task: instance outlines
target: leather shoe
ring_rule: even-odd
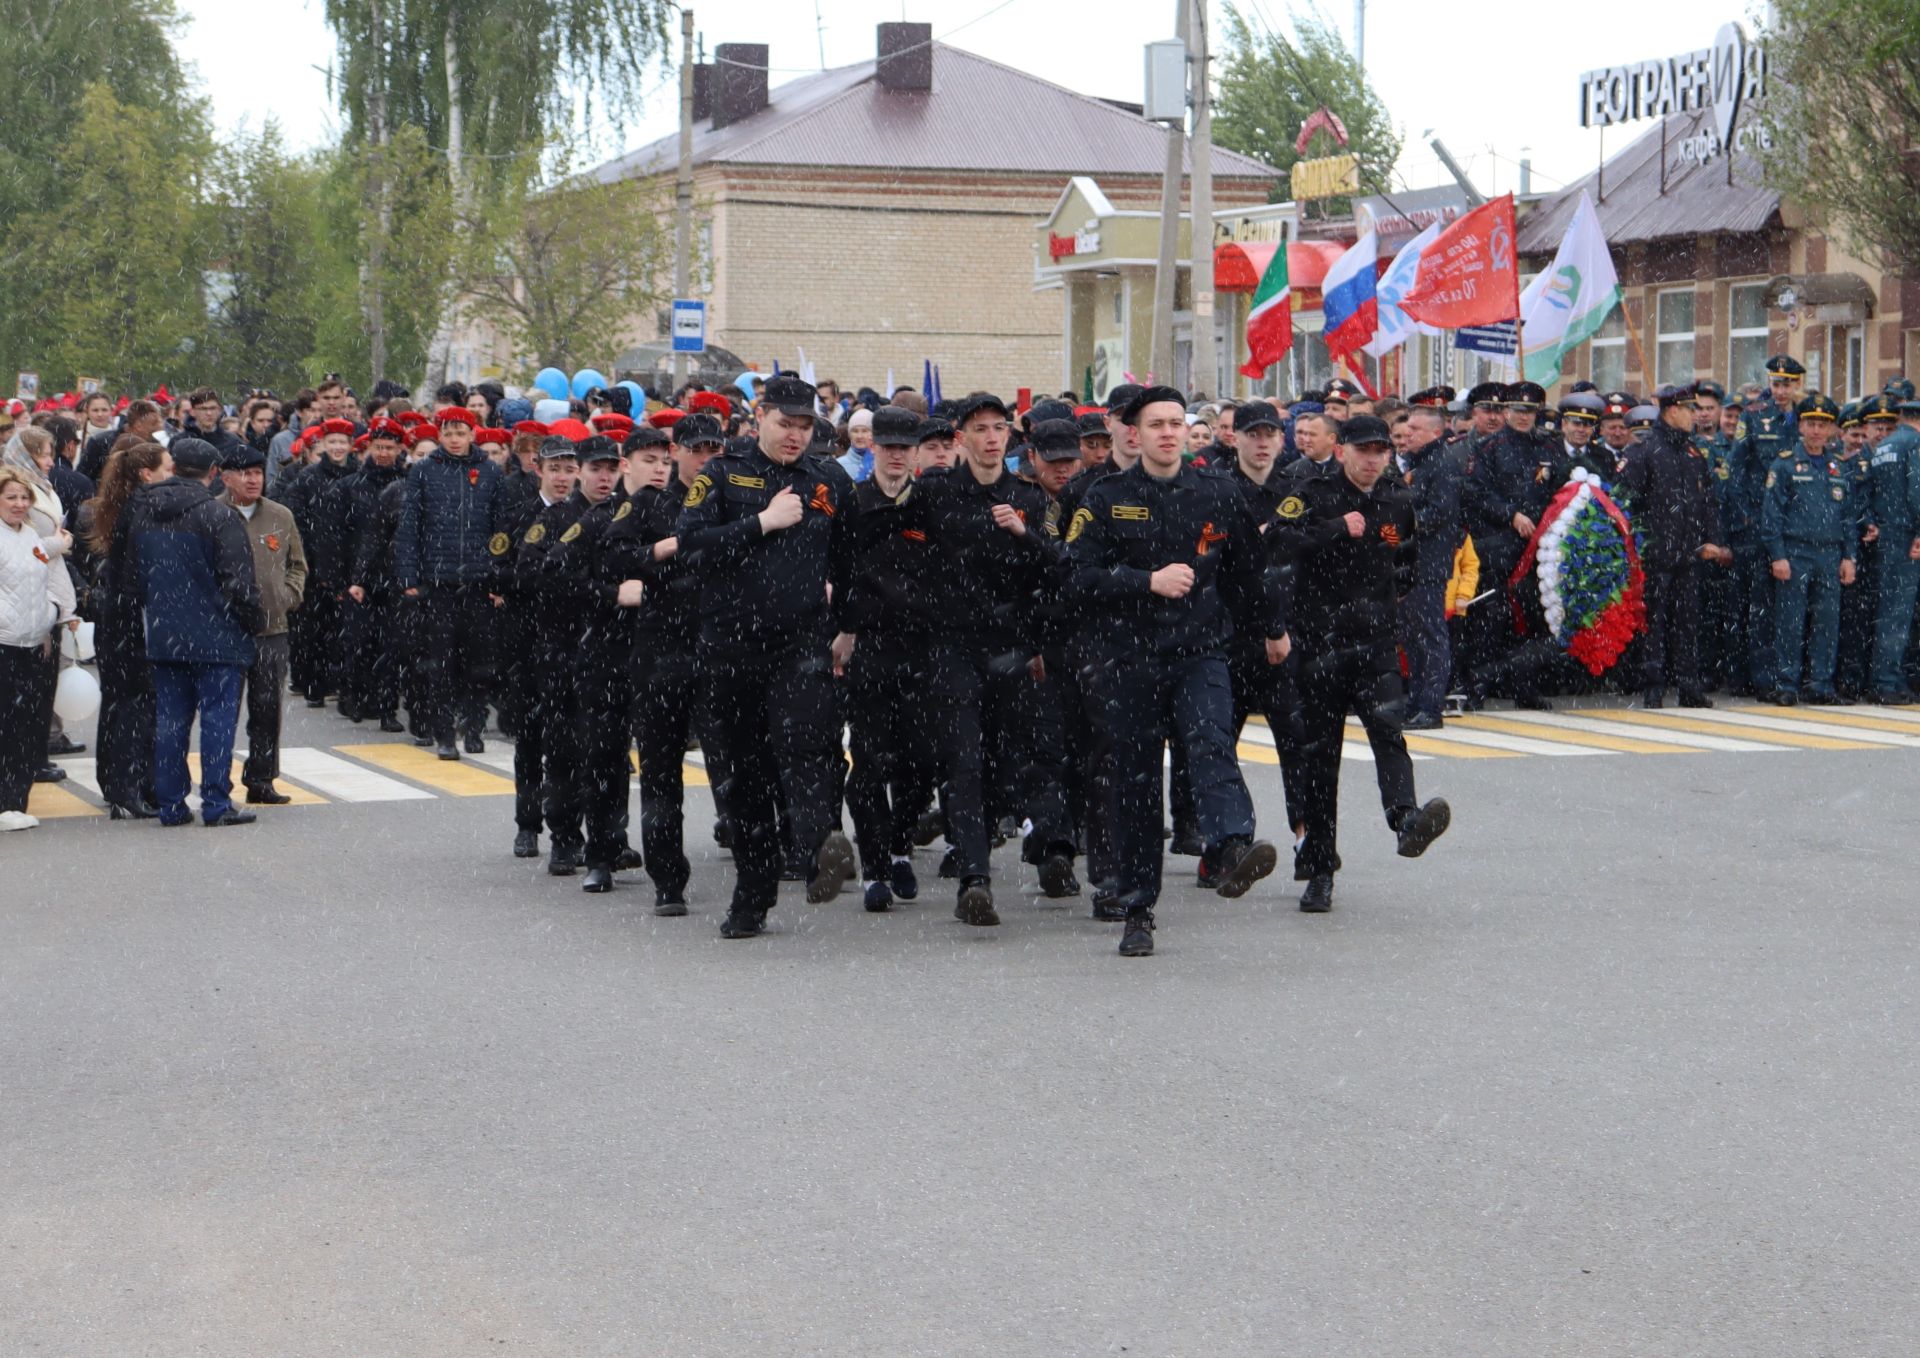
[[[1333,891],[1333,878],[1331,874],[1321,874],[1313,877],[1309,882],[1299,901],[1299,910],[1308,913],[1325,913],[1331,910]]]
[[[1129,910],[1124,917],[1125,927],[1118,951],[1122,957],[1136,957],[1152,955],[1154,949],[1153,935],[1154,927],[1154,916],[1150,910]]]
[[[74,741],[63,734],[57,741],[50,742],[48,749],[48,756],[53,757],[71,756],[83,754],[88,747],[83,743]]]
[[[401,733],[406,729],[403,723],[393,716],[385,716],[380,719],[379,728],[383,733]]]
[[[532,858],[538,856],[537,831],[523,829],[516,833],[513,843],[512,851],[515,858]]]
[[[290,795],[278,791],[271,782],[263,784],[248,785],[245,799],[248,804],[275,805],[283,805],[291,803],[292,799]]]
[[[1546,712],[1554,710],[1552,700],[1537,695],[1517,696],[1514,700],[1515,708],[1521,710]]]
[[[1406,815],[1397,829],[1398,845],[1397,851],[1400,856],[1411,858],[1421,856],[1430,845],[1448,830],[1451,817],[1450,806],[1444,799],[1435,798]]]
[[[731,940],[756,937],[764,930],[766,918],[765,911],[746,910],[735,908],[730,910],[720,927],[720,937]]]
[[[1678,701],[1678,706],[1682,708],[1703,709],[1711,709],[1714,705],[1713,700],[1701,692],[1688,692],[1684,691],[1679,694]]]
[[[126,804],[108,803],[110,819],[116,821],[125,819],[132,820],[157,818],[158,810],[143,800]]]
[[[1039,866],[1038,878],[1043,894],[1050,899],[1069,898],[1080,894],[1081,886],[1074,874],[1071,855],[1060,850],[1049,854]]]
[[[1404,721],[1402,725],[1403,731],[1439,730],[1444,728],[1444,720],[1439,714],[1417,713]]]
[[[825,837],[818,850],[806,893],[809,903],[819,904],[833,899],[854,873],[854,855],[852,847],[844,834],[834,830]]]
[[[245,825],[255,823],[258,817],[253,813],[230,808],[218,817],[205,820],[205,825],[211,828]]]
[[[65,781],[69,776],[66,770],[56,765],[48,764],[39,769],[34,775],[33,782],[38,783],[57,783]]]
[[[1277,864],[1277,851],[1273,845],[1265,841],[1232,840],[1224,844],[1219,851],[1217,871],[1212,875],[1217,893],[1223,898],[1235,899],[1245,894],[1255,882],[1269,875]]]
[[[573,854],[563,849],[555,848],[550,851],[547,869],[550,876],[572,876],[577,867],[577,862]]]
[[[438,758],[443,761],[456,761],[460,759],[460,753],[451,740],[449,739],[438,742],[436,753]]]
[[[955,917],[965,924],[982,927],[997,926],[1001,921],[995,910],[990,885],[983,880],[976,879],[962,887],[956,904]]]
[[[689,913],[683,890],[661,888],[656,891],[656,900],[653,910],[654,915],[664,917],[681,917]]]
[[[630,871],[639,869],[644,865],[641,853],[629,845],[621,847],[613,865],[614,871]]]
[[[1124,902],[1117,893],[1097,891],[1093,898],[1091,915],[1093,919],[1103,922],[1121,922],[1127,917],[1127,910]]]
[[[582,890],[588,893],[599,894],[609,892],[613,889],[614,883],[612,870],[604,866],[589,867],[582,885]]]
[[[1643,708],[1650,710],[1657,710],[1664,707],[1664,689],[1658,689],[1648,688],[1643,695]]]
[[[478,755],[485,752],[485,744],[483,738],[478,734],[471,734],[465,737],[464,745],[465,753]]]

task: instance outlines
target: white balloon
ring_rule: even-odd
[[[77,659],[83,662],[89,662],[95,659],[95,624],[91,621],[82,620],[76,633]]]
[[[80,722],[92,717],[100,706],[101,694],[99,683],[92,673],[78,666],[74,666],[61,671],[57,681],[53,701],[53,709],[63,722]]]

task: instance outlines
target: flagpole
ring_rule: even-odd
[[[1643,376],[1643,382],[1652,382],[1654,377],[1653,371],[1647,362],[1638,333],[1638,329],[1635,325],[1623,294],[1620,304],[1626,325],[1627,333],[1639,367]]]
[[[1514,321],[1516,333],[1516,351],[1515,355],[1516,369],[1516,382],[1526,381],[1524,338],[1524,327],[1522,317],[1517,314]]]

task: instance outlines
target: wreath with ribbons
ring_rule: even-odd
[[[1557,643],[1596,677],[1616,663],[1634,637],[1646,631],[1645,578],[1631,524],[1598,475],[1578,468],[1542,513],[1538,526],[1509,582],[1516,587],[1530,570],[1535,571],[1547,627]],[[1514,611],[1517,630],[1525,631],[1525,620],[1516,600]]]

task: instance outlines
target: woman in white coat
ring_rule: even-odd
[[[34,487],[24,474],[11,465],[0,467],[0,831],[27,829],[39,823],[25,810],[35,774],[44,761],[55,671],[53,638],[55,625],[71,616],[70,602],[64,616],[57,601],[56,579],[66,584],[68,600],[72,592],[64,567],[44,543],[32,519],[35,501]],[[56,536],[67,537],[56,527]]]

